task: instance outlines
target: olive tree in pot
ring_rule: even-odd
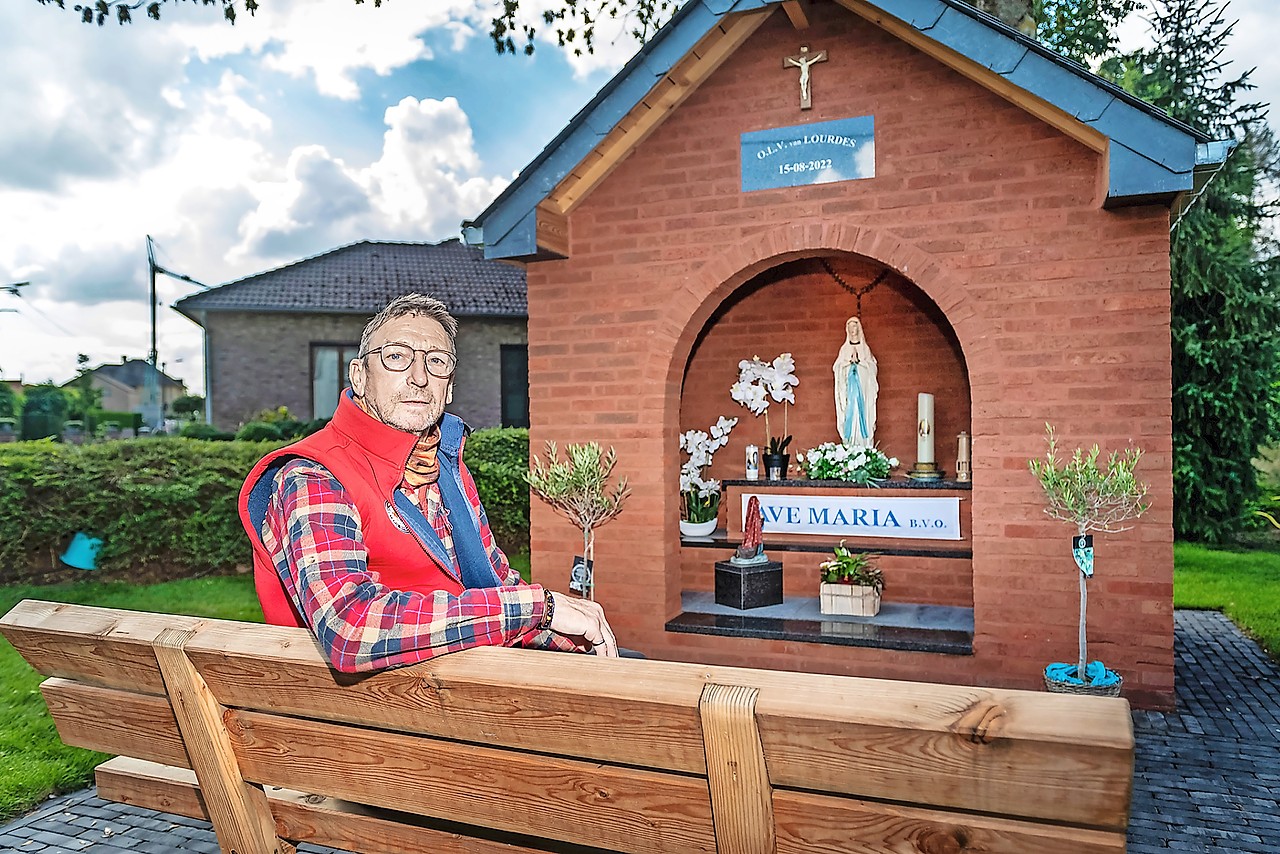
[[[1088,664],[1086,624],[1088,581],[1094,574],[1092,532],[1116,533],[1131,529],[1125,523],[1142,515],[1151,506],[1145,499],[1150,485],[1137,480],[1134,471],[1144,452],[1132,447],[1122,452],[1112,452],[1104,462],[1100,462],[1101,452],[1097,444],[1087,451],[1077,447],[1066,462],[1059,461],[1053,426],[1046,424],[1047,452],[1045,458],[1029,460],[1029,468],[1044,490],[1047,516],[1075,526],[1076,533],[1072,538],[1072,552],[1080,574],[1079,644],[1077,665],[1054,663],[1045,668],[1045,684],[1050,691],[1119,696],[1123,679],[1098,661]]]
[[[607,483],[616,464],[616,452],[611,446],[606,453],[596,442],[565,445],[566,457],[560,460],[556,443],[548,441],[546,445],[546,463],[535,455],[526,477],[532,493],[552,507],[555,512],[571,521],[582,530],[584,543],[583,555],[574,562],[570,588],[594,600],[593,562],[594,558],[594,530],[617,516],[630,492],[626,477],[621,477],[611,490]]]

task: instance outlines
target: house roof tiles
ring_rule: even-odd
[[[365,241],[342,247],[277,268],[250,276],[180,299],[174,307],[197,322],[204,311],[292,312],[373,315],[394,298],[414,291],[441,299],[455,316],[527,316],[525,272],[513,266],[484,259],[482,251],[452,239],[437,244]]]

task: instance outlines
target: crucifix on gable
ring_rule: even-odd
[[[800,87],[800,110],[806,110],[811,109],[811,79],[810,66],[820,62],[827,61],[828,57],[825,50],[810,54],[808,45],[804,45],[800,47],[800,53],[783,59],[783,68],[796,67],[800,69],[799,83]]]

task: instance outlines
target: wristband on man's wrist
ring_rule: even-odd
[[[552,623],[555,609],[555,600],[550,590],[544,588],[544,613],[541,621],[539,625],[539,629],[549,629]]]

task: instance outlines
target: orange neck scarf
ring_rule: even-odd
[[[439,425],[437,423],[420,436],[407,462],[404,474],[404,483],[417,493],[424,487],[437,482],[439,475],[439,461],[437,455],[441,437]],[[354,397],[356,404],[367,414],[374,418],[362,398]]]

